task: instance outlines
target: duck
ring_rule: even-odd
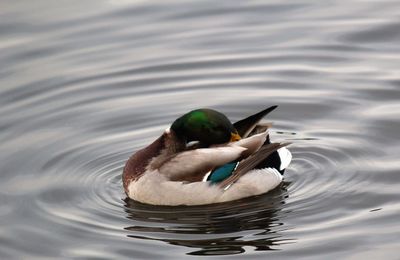
[[[263,194],[276,188],[283,181],[283,173],[290,163],[292,156],[287,147],[290,143],[284,142],[270,142],[269,133],[272,123],[260,123],[261,119],[278,107],[271,106],[255,114],[233,123],[221,112],[207,108],[193,110],[179,117],[152,143],[134,153],[127,161],[123,170],[122,177],[123,187],[126,194],[130,199],[146,204],[169,206],[214,204],[237,200],[244,198]]]

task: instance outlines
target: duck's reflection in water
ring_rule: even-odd
[[[184,206],[176,207],[154,206],[139,203],[125,198],[127,217],[134,221],[133,225],[125,228],[132,232],[128,236],[133,238],[140,239],[162,241],[167,243],[197,249],[187,253],[191,255],[220,255],[237,254],[245,252],[245,247],[252,247],[256,250],[279,250],[279,245],[286,243],[294,243],[295,239],[284,238],[281,232],[286,229],[282,220],[287,212],[283,211],[285,200],[288,196],[286,188],[290,184],[286,182],[267,194],[231,202],[201,206]]]

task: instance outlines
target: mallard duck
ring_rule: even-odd
[[[123,186],[128,197],[142,203],[158,205],[198,205],[225,202],[265,193],[277,187],[282,181],[282,174],[291,161],[292,155],[285,146],[289,143],[271,143],[268,134],[268,129],[272,124],[259,124],[262,118],[278,106],[272,106],[258,113],[232,124],[224,114],[211,109],[197,109],[185,114],[177,119],[151,144],[133,154],[128,160],[123,171]]]

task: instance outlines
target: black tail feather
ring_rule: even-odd
[[[272,111],[278,107],[276,105],[268,108],[248,117],[237,122],[233,124],[236,129],[238,133],[242,138],[246,138],[256,126],[259,121],[265,116]]]

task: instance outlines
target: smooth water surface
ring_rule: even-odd
[[[400,242],[400,58],[400,1],[310,1],[149,1],[119,0],[81,1],[24,1],[2,0],[0,14],[0,259],[80,258],[85,259],[176,259],[204,255],[215,255],[241,259],[263,258],[326,259],[398,259]],[[275,141],[290,141],[294,159],[286,173],[283,185],[271,193],[234,202],[199,207],[162,207],[145,205],[126,199],[121,184],[121,174],[125,161],[133,152],[154,140],[176,117],[192,109],[203,107],[218,109],[235,121],[276,103],[280,107],[267,118],[275,123],[271,135]]]

